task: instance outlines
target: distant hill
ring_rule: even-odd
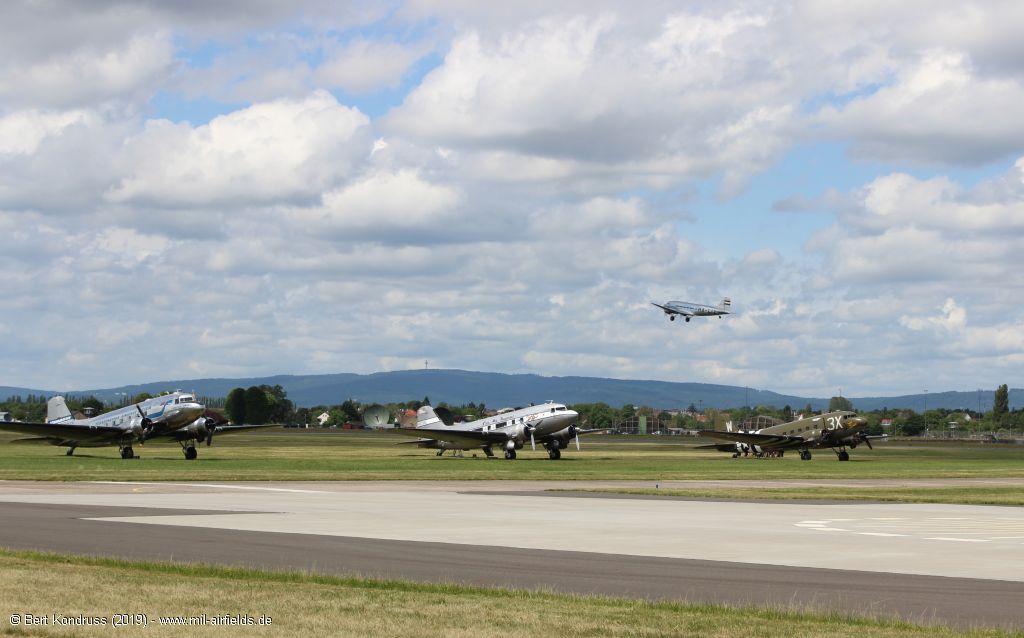
[[[750,405],[790,406],[798,410],[809,403],[816,411],[827,407],[828,398],[785,395],[770,391],[726,385],[585,377],[547,377],[530,374],[509,374],[452,370],[412,370],[368,374],[284,375],[250,378],[220,378],[162,381],[114,388],[61,391],[66,394],[93,395],[106,402],[117,402],[124,394],[153,393],[176,389],[195,390],[200,396],[225,397],[232,388],[264,384],[281,386],[298,406],[337,404],[351,398],[363,403],[408,401],[429,397],[434,404],[445,402],[456,405],[470,402],[483,403],[492,408],[523,405],[551,400],[572,404],[604,401],[614,407],[629,403],[660,408],[684,408],[692,404],[706,408],[729,408]],[[908,408],[921,412],[924,408],[978,409],[979,399],[982,410],[991,410],[994,392],[941,392],[890,397],[850,397],[855,409]],[[0,386],[0,400],[17,395],[55,395],[58,391]],[[1010,389],[1010,406],[1015,409],[1024,405],[1024,390]]]

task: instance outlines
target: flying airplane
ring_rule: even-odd
[[[697,449],[713,449],[733,453],[733,458],[753,452],[758,455],[764,452],[799,450],[801,460],[811,460],[811,449],[832,448],[840,461],[849,461],[849,454],[846,448],[854,448],[863,442],[872,449],[871,439],[884,437],[870,437],[865,432],[866,420],[849,411],[837,411],[800,419],[750,432],[701,430],[699,434],[708,438],[721,439],[730,442],[701,446]]]
[[[63,397],[56,396],[47,401],[47,419],[45,423],[18,422],[14,421],[0,423],[0,429],[34,435],[30,438],[14,440],[20,443],[45,443],[68,447],[67,455],[71,456],[77,447],[100,447],[118,445],[122,459],[134,458],[133,442],[144,444],[146,440],[159,437],[175,440],[181,445],[186,459],[192,460],[197,457],[195,442],[205,439],[209,445],[215,432],[248,429],[255,426],[229,426],[217,425],[210,419],[204,418],[205,407],[196,401],[193,394],[177,391],[114,410],[91,418],[78,420],[74,419]]]
[[[727,297],[722,299],[718,306],[713,306],[681,301],[667,301],[664,305],[651,302],[653,305],[663,310],[670,320],[674,321],[677,316],[683,316],[688,323],[693,316],[721,316],[731,313],[731,300]]]
[[[505,459],[516,459],[516,450],[522,449],[528,440],[533,448],[538,441],[548,450],[549,458],[556,460],[561,457],[561,450],[567,448],[569,440],[574,439],[578,450],[580,446],[578,435],[593,430],[580,430],[575,424],[579,414],[561,404],[549,403],[511,410],[507,409],[494,416],[469,422],[446,425],[429,405],[421,407],[417,413],[417,424],[415,428],[396,428],[395,431],[406,436],[422,437],[417,441],[408,442],[419,447],[438,450],[437,456],[441,456],[445,450],[457,450],[482,449],[488,457],[494,456],[492,447],[503,447]]]

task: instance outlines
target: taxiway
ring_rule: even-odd
[[[149,483],[41,483],[0,481],[0,546],[136,558],[191,561],[494,586],[522,587],[633,597],[828,609],[963,626],[1024,627],[1019,601],[1024,599],[1024,510],[1019,508],[923,504],[726,502],[654,498],[604,498],[542,491],[552,484],[530,482]],[[559,487],[590,487],[588,483],[574,482]]]

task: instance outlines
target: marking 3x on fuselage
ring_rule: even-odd
[[[758,455],[767,452],[783,452],[787,450],[798,450],[802,460],[811,460],[811,449],[829,448],[836,452],[838,459],[842,461],[850,460],[846,447],[853,449],[863,442],[871,449],[871,439],[885,437],[869,437],[865,431],[867,420],[850,411],[837,411],[800,419],[750,432],[714,431],[702,430],[699,435],[729,442],[698,447],[734,453],[733,458],[751,453]]]

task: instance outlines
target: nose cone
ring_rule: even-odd
[[[844,424],[846,428],[854,428],[863,426],[867,424],[867,420],[865,418],[857,416],[849,416],[844,419]]]
[[[179,409],[182,419],[188,422],[192,422],[202,416],[205,411],[205,406],[198,403],[186,403],[180,405]]]

